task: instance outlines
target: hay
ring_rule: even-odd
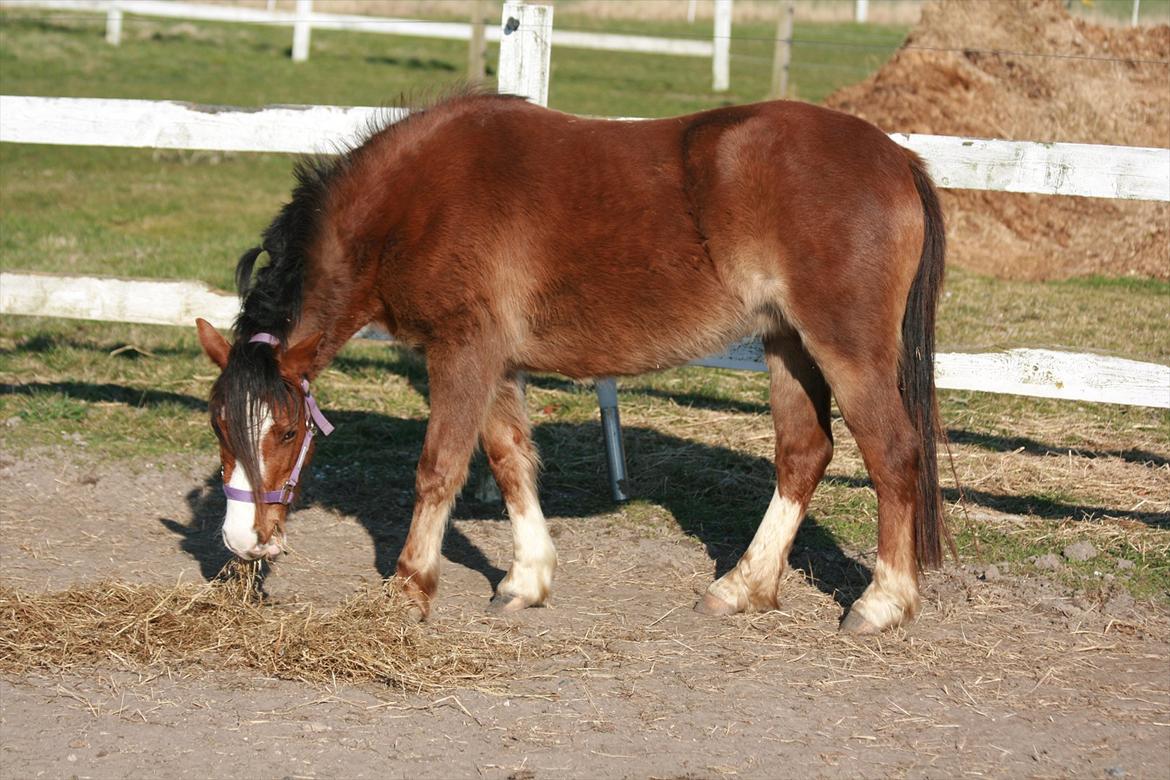
[[[1123,28],[1102,27],[1071,16],[1058,0],[1002,0],[998,2],[938,2],[927,5],[903,48],[870,79],[830,95],[825,104],[866,118],[889,131],[1013,139],[1165,147],[1170,136],[1170,65],[1170,25]],[[944,196],[950,239],[950,260],[961,266],[1002,278],[1043,279],[1096,274],[1170,278],[1170,205],[1085,198],[1063,198],[995,192],[945,191]]]
[[[33,669],[69,670],[79,667],[114,666],[125,670],[210,668],[255,671],[270,677],[316,683],[374,681],[413,692],[454,687],[474,688],[502,673],[502,662],[525,652],[507,632],[418,625],[405,599],[390,585],[356,594],[333,611],[321,611],[308,604],[287,608],[264,605],[256,596],[255,581],[246,576],[200,585],[156,586],[107,581],[48,593],[30,593],[0,583],[0,673],[21,674]]]

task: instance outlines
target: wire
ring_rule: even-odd
[[[856,42],[794,37],[788,41],[793,45],[879,50],[892,52],[902,50],[999,56],[1022,57],[1079,61],[1170,66],[1170,60],[1100,56],[1096,55],[989,49],[970,47],[937,47],[913,45]],[[782,40],[772,36],[715,36],[681,33],[663,37],[696,40],[723,40],[774,44]],[[104,13],[80,11],[76,13],[36,15],[21,15],[42,20],[76,20],[80,16]],[[620,29],[581,31],[602,34],[633,35],[646,38],[646,32]],[[249,20],[244,23],[268,26],[287,26],[296,20],[291,17],[275,21]],[[418,19],[403,20],[417,24],[446,25],[459,22]],[[145,18],[123,17],[123,23],[152,23],[150,19]],[[357,25],[381,26],[385,23],[376,19],[369,22],[348,20]],[[523,26],[517,30],[532,32],[540,29]]]

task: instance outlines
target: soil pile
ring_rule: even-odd
[[[904,45],[883,68],[862,83],[832,93],[825,104],[868,119],[888,131],[943,134],[1018,140],[1055,141],[1158,147],[1170,145],[1170,25],[1110,29],[1072,17],[1058,0],[1005,0],[977,3],[954,0],[928,4]],[[1005,278],[1044,279],[1097,274],[1170,278],[1170,204],[953,190],[944,192],[952,263]]]

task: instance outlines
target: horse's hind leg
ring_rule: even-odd
[[[918,565],[915,553],[915,533],[914,520],[920,463],[917,436],[902,402],[897,383],[896,362],[891,359],[886,370],[871,369],[832,378],[834,391],[842,415],[857,443],[877,494],[878,506],[878,552],[872,582],[851,608],[841,627],[843,631],[862,634],[875,633],[910,621],[919,606]]]
[[[451,354],[436,349],[428,351],[427,359],[429,380],[430,414],[416,476],[416,500],[410,529],[397,563],[397,575],[406,594],[418,607],[422,618],[426,619],[438,585],[442,541],[452,506],[467,476],[469,463],[484,416],[492,401],[499,375],[485,360],[486,349],[467,348]]]
[[[777,483],[770,505],[748,549],[733,569],[711,585],[696,609],[702,613],[725,615],[750,609],[765,610],[777,607],[779,584],[793,540],[814,491],[831,459],[833,450],[829,410],[829,390],[821,373],[803,348],[798,337],[788,333],[765,338],[765,353],[770,372],[770,394],[775,436],[775,463]]]
[[[514,546],[514,557],[512,565],[492,600],[493,607],[509,611],[542,604],[548,596],[557,562],[556,553],[539,502],[536,485],[536,477],[539,459],[532,442],[522,389],[514,376],[502,380],[484,423],[481,438],[491,468],[507,507],[512,526]]]

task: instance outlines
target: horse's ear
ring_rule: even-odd
[[[316,358],[319,345],[323,334],[319,332],[302,340],[288,349],[281,359],[281,365],[283,370],[296,377],[307,376],[312,379],[312,369]]]
[[[199,317],[196,321],[199,340],[205,352],[212,361],[222,370],[226,367],[228,360],[228,354],[230,350],[230,346],[220,333],[206,320]]]

